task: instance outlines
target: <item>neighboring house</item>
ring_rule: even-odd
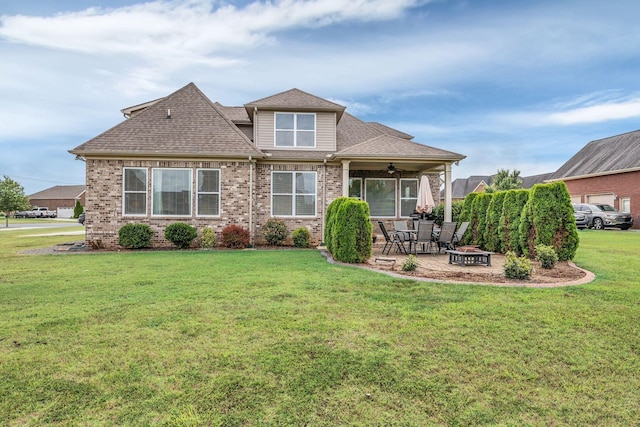
[[[69,218],[73,217],[74,210],[77,200],[84,206],[85,202],[85,185],[59,185],[41,191],[28,196],[32,207],[48,207],[49,210],[56,211],[59,218]]]
[[[484,192],[485,188],[493,183],[495,175],[487,176],[474,175],[467,178],[458,178],[452,182],[452,201],[459,201],[464,200],[469,193],[479,193]],[[551,173],[546,173],[525,177],[520,177],[522,181],[522,188],[527,189],[538,183],[542,183],[551,176]],[[442,190],[441,196],[445,193]]]
[[[550,181],[563,180],[567,186],[571,198],[574,203],[604,203],[609,204],[621,211],[631,213],[634,218],[634,228],[639,228],[640,218],[640,157],[640,130],[589,142],[585,146],[549,177]]]
[[[442,173],[448,189],[451,183],[451,166],[466,156],[413,142],[411,136],[377,123],[366,123],[346,112],[345,107],[299,90],[294,89],[248,103],[241,107],[228,107],[211,101],[191,82],[169,96],[122,110],[128,119],[69,152],[86,160],[86,241],[93,247],[117,247],[119,229],[126,223],[147,223],[154,229],[154,246],[168,246],[163,233],[165,227],[174,222],[185,222],[199,229],[209,225],[219,234],[226,225],[236,224],[250,230],[253,243],[264,243],[261,227],[270,218],[284,218],[290,231],[302,226],[310,230],[314,245],[323,242],[324,216],[328,204],[340,195],[357,197],[369,202],[372,221],[408,218],[415,208],[419,178],[424,174],[428,176],[436,199]],[[449,190],[444,198],[451,200]],[[450,202],[447,211],[450,219]]]

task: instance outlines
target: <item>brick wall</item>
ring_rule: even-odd
[[[164,230],[167,225],[176,222],[184,222],[200,229],[206,226],[211,226],[219,237],[223,228],[230,224],[236,224],[248,229],[252,226],[253,239],[256,244],[264,243],[261,227],[270,217],[271,207],[271,179],[270,174],[272,170],[293,171],[317,171],[317,215],[312,218],[293,218],[285,220],[290,231],[300,227],[306,227],[311,232],[311,244],[316,245],[321,244],[324,218],[323,196],[327,204],[342,194],[342,166],[326,165],[326,174],[324,164],[309,164],[289,165],[260,163],[254,166],[254,197],[253,224],[249,221],[250,169],[249,161],[214,161],[208,162],[186,161],[145,161],[97,160],[87,159],[86,224],[86,241],[91,247],[114,249],[118,248],[118,230],[126,223],[148,223],[154,231],[152,246],[157,247],[172,246],[164,237]],[[219,168],[221,172],[221,198],[220,217],[212,218],[200,218],[195,216],[195,198],[192,196],[192,210],[194,214],[190,217],[172,217],[168,218],[123,216],[122,195],[122,185],[123,167],[136,167],[149,168],[147,205],[149,212],[151,204],[151,168],[161,167],[168,168],[193,168],[195,177],[195,168]],[[289,237],[288,243],[293,243]]]
[[[630,210],[634,220],[634,224],[633,228],[640,228],[639,220],[640,210],[640,171],[623,173],[565,181],[570,195],[581,197],[581,202],[586,202],[586,196],[591,195],[609,193],[614,193],[617,197],[614,203],[615,209],[620,209],[620,198],[630,198]]]

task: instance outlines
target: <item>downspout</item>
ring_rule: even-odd
[[[323,184],[322,207],[322,215],[321,234],[322,232],[321,241],[321,245],[324,246],[325,244],[324,240],[325,230],[325,226],[326,204],[326,183],[327,165],[327,161],[326,157],[323,161]]]
[[[254,193],[253,187],[254,183],[253,182],[253,163],[252,156],[249,156],[248,160],[249,160],[250,173],[249,180],[249,220],[250,240],[250,244],[253,245],[254,241],[253,218],[253,191]]]

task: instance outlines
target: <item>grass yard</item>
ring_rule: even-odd
[[[595,283],[571,288],[539,289],[421,283],[358,269],[329,265],[317,251],[171,251],[27,256],[15,254],[17,249],[48,246],[69,240],[69,236],[19,238],[34,231],[3,231],[0,240],[0,424],[13,425],[316,425],[638,425],[640,393],[640,232],[580,231],[581,244],[575,262],[597,274]]]

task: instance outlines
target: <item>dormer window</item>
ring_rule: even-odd
[[[315,147],[316,143],[315,139],[316,115],[312,113],[275,113],[275,147]]]

